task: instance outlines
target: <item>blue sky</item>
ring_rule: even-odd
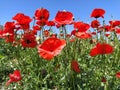
[[[105,20],[108,21],[112,19],[111,16],[111,14],[114,18],[115,19],[120,19],[120,12],[119,14],[120,6],[120,0],[2,0],[0,4],[0,11],[1,9],[0,16],[0,24],[5,24],[5,22],[10,21],[12,21],[12,17],[17,13],[21,12],[31,17],[34,16],[34,13],[36,9],[43,7],[49,10],[50,12],[50,19],[48,20],[52,20],[55,16],[58,10],[64,10],[71,11],[73,13],[76,20],[79,18],[82,21],[86,21],[84,22],[91,20],[90,15],[93,9],[96,8],[103,8],[106,12],[105,16]]]

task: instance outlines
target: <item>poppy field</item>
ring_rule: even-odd
[[[11,21],[6,22],[3,29],[0,32],[0,89],[7,90],[120,90],[120,20],[113,20],[112,18],[108,21],[105,20],[105,14],[107,13],[104,9],[98,8],[93,9],[90,14],[91,21],[88,23],[83,21],[77,20],[72,12],[63,10],[64,11],[58,11],[53,19],[49,20],[50,16],[50,12],[45,8],[40,8],[35,11],[33,18],[23,13],[18,13],[13,16]]]

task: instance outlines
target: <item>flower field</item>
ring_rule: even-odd
[[[36,10],[32,18],[28,16],[23,13],[18,13],[12,17],[12,20],[5,23],[4,28],[0,32],[0,89],[7,90],[120,90],[120,20],[113,20],[111,17],[111,20],[107,21],[104,19],[104,15],[107,13],[104,9],[98,8],[93,9],[90,14],[91,22],[89,23],[83,22],[85,21],[76,20],[73,13],[65,10],[57,12],[53,20],[49,20],[50,12],[45,8],[40,8]],[[68,28],[69,27],[74,30],[69,31]]]

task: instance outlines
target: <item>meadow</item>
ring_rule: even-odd
[[[12,20],[5,23],[3,30],[0,30],[0,88],[4,90],[120,90],[120,20],[113,20],[105,21],[104,18],[105,10],[100,8],[96,8],[91,12],[90,17],[92,19],[90,23],[87,23],[83,21],[76,20],[72,12],[66,11],[58,11],[56,15],[53,20],[49,20],[50,15],[49,11],[45,8],[40,8],[35,11],[33,19],[23,13],[18,13],[12,17]],[[71,33],[68,33],[67,27],[73,27],[73,30],[71,30]],[[55,32],[53,31],[58,30]]]

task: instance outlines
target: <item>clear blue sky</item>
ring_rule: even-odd
[[[0,24],[5,24],[6,21],[12,21],[12,19],[11,18],[17,13],[21,12],[25,14],[30,16],[30,17],[34,16],[34,13],[36,9],[43,7],[49,10],[50,12],[50,19],[52,20],[55,16],[58,10],[64,10],[71,11],[74,15],[74,16],[77,20],[79,17],[81,21],[86,21],[90,19],[91,21],[90,15],[93,9],[96,8],[103,8],[106,12],[105,16],[105,20],[111,20],[111,15],[113,15],[114,19],[120,19],[120,12],[119,14],[120,6],[120,0],[2,0],[0,3]]]

